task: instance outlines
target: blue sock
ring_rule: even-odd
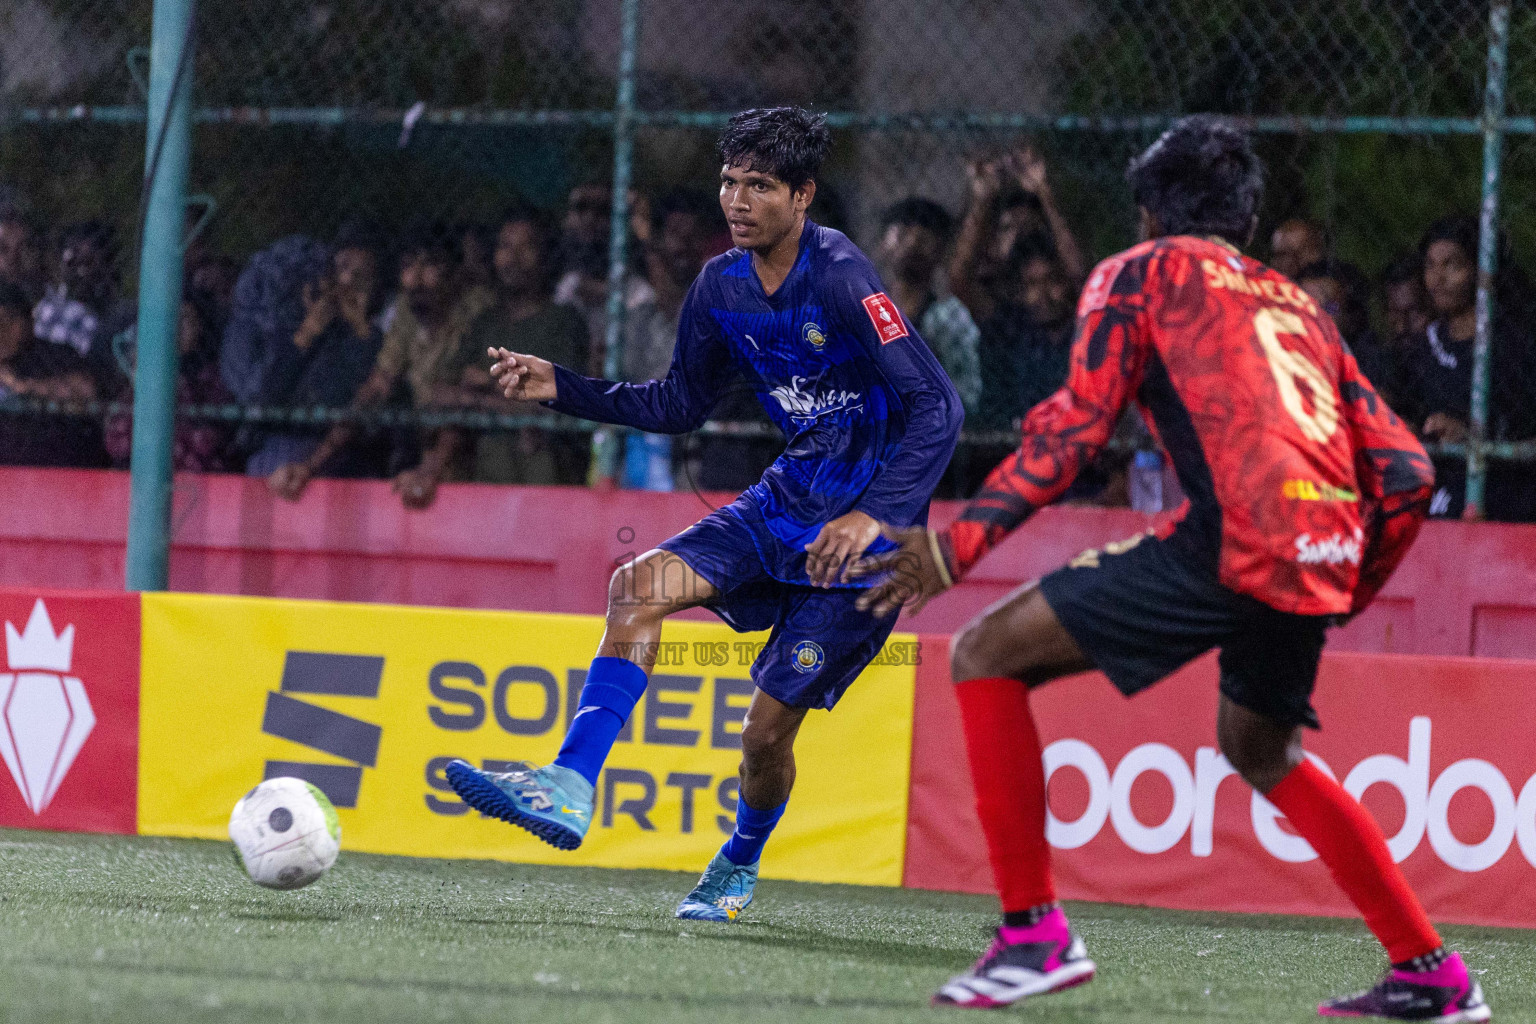
[[[739,798],[736,825],[733,833],[720,851],[735,865],[749,865],[757,862],[767,841],[787,806],[787,800],[771,810],[760,810],[750,807],[744,800]]]
[[[610,657],[595,657],[592,662],[580,696],[579,706],[563,744],[554,763],[577,772],[595,786],[598,775],[622,727],[647,687],[648,677],[640,667],[627,659]]]

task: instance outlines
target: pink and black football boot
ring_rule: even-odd
[[[1485,1001],[1479,984],[1469,973],[1459,954],[1452,952],[1434,969],[1426,971],[1391,969],[1376,986],[1365,992],[1328,1001],[1317,1009],[1323,1017],[1358,1017],[1417,1022],[1421,1024],[1475,1024],[1491,1020],[1491,1010]]]
[[[1088,957],[1082,939],[1074,934],[1063,911],[1059,907],[1050,911],[1035,925],[1025,928],[1001,927],[987,951],[967,973],[954,977],[935,994],[931,1002],[936,1006],[983,1009],[1003,1007],[1025,998],[1066,989],[1090,981],[1097,967]]]

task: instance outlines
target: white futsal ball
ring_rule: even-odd
[[[238,859],[253,881],[265,887],[286,890],[297,889],[316,881],[335,863],[339,852],[341,832],[337,813],[328,798],[314,785],[293,777],[279,777],[262,782],[238,801],[231,815],[228,831]]]

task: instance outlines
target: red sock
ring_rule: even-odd
[[[1267,794],[1269,800],[1285,814],[1297,831],[1315,850],[1342,889],[1361,912],[1369,928],[1386,949],[1392,963],[1402,963],[1439,949],[1441,940],[1390,853],[1381,830],[1369,813],[1335,781],[1306,759]]]
[[[981,678],[959,683],[955,689],[961,708],[978,811],[1004,913],[1020,911],[1056,901],[1050,866],[1050,850],[1045,835],[1046,807],[1045,779],[1039,738],[1029,703],[1028,688],[1020,681],[1008,678]]]

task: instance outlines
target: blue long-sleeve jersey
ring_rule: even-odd
[[[709,262],[691,287],[681,311],[678,338],[666,378],[638,385],[585,378],[561,366],[556,369],[558,399],[547,404],[560,412],[655,433],[683,433],[702,426],[739,371],[788,441],[785,451],[733,508],[749,522],[765,566],[780,581],[805,583],[805,550],[826,522],[856,509],[896,526],[925,522],[928,499],[950,460],[964,416],[959,396],[928,347],[883,291],[878,275],[865,255],[843,233],[806,221],[794,269],[772,295],[766,295],[748,252],[735,248]],[[878,541],[871,551],[890,547]]]

